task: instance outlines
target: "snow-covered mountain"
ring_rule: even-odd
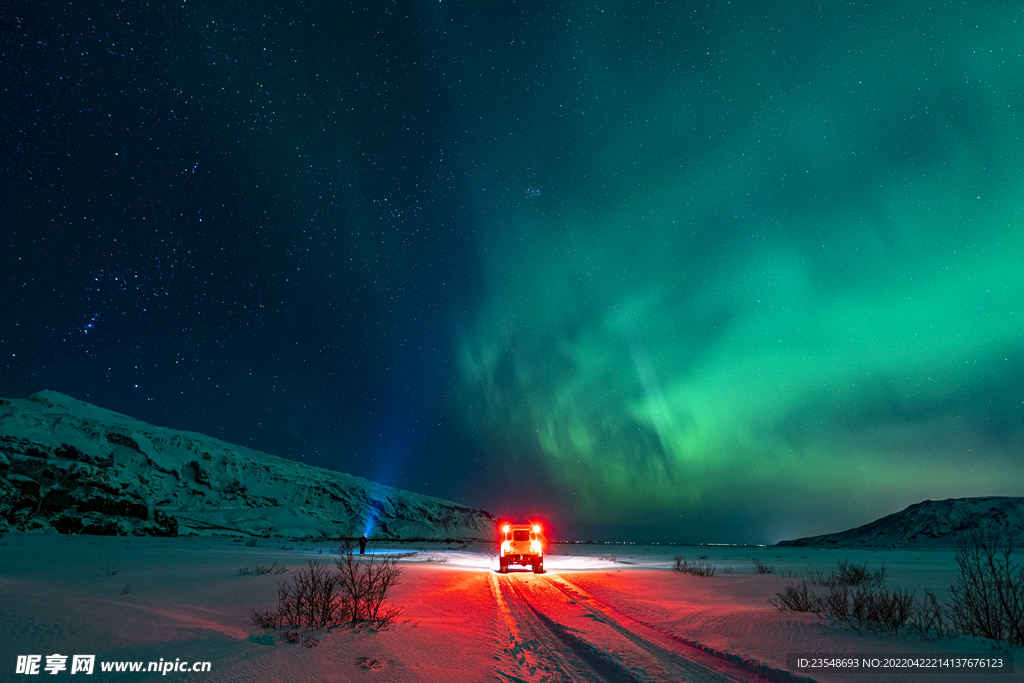
[[[64,533],[168,535],[214,534],[300,538],[359,537],[373,517],[371,536],[395,539],[491,539],[497,522],[491,513],[385,486],[346,474],[301,464],[195,433],[159,427],[50,391],[43,391],[24,399],[0,399],[0,529],[43,530],[52,528]]]
[[[980,531],[1005,541],[1011,539],[1015,548],[1024,547],[1024,497],[978,497],[921,502],[865,525],[842,532],[779,542],[778,546],[812,546],[846,548],[951,548],[956,546],[958,540],[967,534]]]

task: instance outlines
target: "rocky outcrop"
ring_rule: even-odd
[[[779,546],[809,546],[847,548],[953,548],[961,538],[969,534],[980,532],[1004,542],[1011,541],[1016,548],[1024,547],[1024,497],[978,497],[921,502],[863,526],[837,533],[779,542]]]
[[[385,486],[346,474],[312,467],[194,433],[161,428],[48,390],[24,399],[0,399],[0,527],[25,531],[57,530],[61,533],[159,535],[198,534],[332,538],[358,536],[369,527],[374,536],[395,539],[471,539],[492,537],[496,520],[487,512]]]

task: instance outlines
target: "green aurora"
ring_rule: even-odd
[[[761,543],[852,528],[926,499],[1024,493],[1024,9],[1019,2],[932,3],[783,0],[499,0],[226,2],[45,4],[21,0],[13,4],[0,41],[8,114],[0,125],[0,333],[0,396],[23,397],[48,388],[142,419],[506,515],[541,519],[556,539]]]
[[[479,249],[486,292],[461,341],[459,376],[467,422],[504,472],[530,470],[575,522],[641,530],[713,525],[721,539],[686,531],[691,540],[756,542],[849,528],[922,500],[979,495],[1024,495],[1022,348],[1024,233],[1024,10],[1012,3],[966,6],[746,3],[699,7],[666,3],[616,4],[570,11],[567,33],[523,50],[494,34],[493,80],[465,83],[464,97],[492,103],[472,155],[481,161],[474,201],[480,209]]]

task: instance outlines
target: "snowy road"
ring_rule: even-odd
[[[557,575],[519,572],[502,575],[491,573],[491,588],[505,623],[507,642],[502,659],[497,668],[499,676],[514,682],[543,682],[654,683],[687,681],[693,683],[726,683],[761,680],[754,675],[637,622],[601,603],[578,587]]]

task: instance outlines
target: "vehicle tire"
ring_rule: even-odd
[[[503,574],[507,574],[508,572],[508,566],[507,562],[502,559],[500,562],[500,567],[499,572]]]
[[[542,574],[544,572],[543,565],[543,560],[534,563],[534,573],[538,574]]]

